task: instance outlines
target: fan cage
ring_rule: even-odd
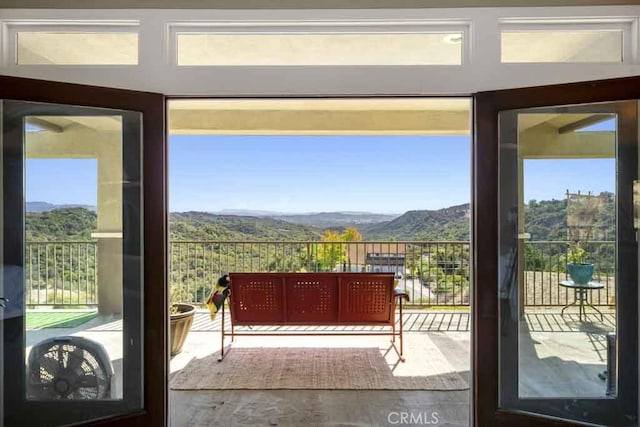
[[[94,400],[111,398],[111,384],[113,376],[113,368],[109,357],[105,349],[101,344],[83,337],[68,336],[51,338],[40,342],[33,347],[30,353],[27,367],[28,385],[28,400]]]

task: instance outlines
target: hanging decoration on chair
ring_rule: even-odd
[[[225,274],[219,278],[216,284],[212,290],[206,303],[210,313],[210,317],[212,321],[215,320],[216,315],[223,305],[225,300],[228,296],[230,292],[230,286],[231,284],[229,276]]]

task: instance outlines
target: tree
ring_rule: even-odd
[[[405,268],[407,273],[412,276],[420,277],[421,273],[422,263],[426,248],[422,245],[414,244],[409,244],[406,246],[405,257]]]
[[[343,241],[360,241],[364,240],[362,235],[356,228],[351,226],[344,230],[344,231],[341,236]]]
[[[343,241],[341,234],[331,230],[325,230],[321,238],[322,243],[313,245],[313,253],[312,255],[318,270],[323,271],[331,271],[335,269],[338,264],[346,260],[346,245],[337,242]]]
[[[320,241],[324,242],[320,244],[314,244],[312,250],[312,259],[317,270],[324,271],[330,271],[342,268],[346,268],[346,264],[349,259],[347,248],[347,244],[341,242],[362,241],[362,234],[354,227],[349,227],[341,233],[328,229],[324,231]]]

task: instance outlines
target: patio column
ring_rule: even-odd
[[[97,159],[97,231],[91,235],[97,239],[97,249],[96,261],[98,309],[102,314],[120,314],[122,310],[123,285],[122,280],[122,136],[120,128],[116,131],[102,129],[98,130],[76,123],[63,127],[52,127],[46,132],[26,132],[26,158],[31,159]],[[84,119],[91,124],[90,119]]]
[[[97,153],[98,180],[97,187],[97,232],[92,234],[97,240],[97,255],[96,264],[97,272],[98,308],[100,314],[121,314],[123,297],[122,222],[122,141],[120,132],[114,132],[109,139],[105,139],[96,147]]]

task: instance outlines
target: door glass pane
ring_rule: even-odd
[[[24,412],[52,401],[69,407],[53,424],[79,421],[128,411],[142,406],[141,297],[142,283],[140,162],[141,114],[130,112],[46,104],[3,101],[3,208],[4,290],[10,299],[5,316],[4,362],[8,364],[14,361],[23,367],[12,372],[5,369],[5,384],[13,387],[15,406]],[[37,417],[28,425],[38,425],[41,418]]]
[[[614,104],[505,111],[500,114],[500,253],[501,405],[584,421],[616,420],[620,413],[607,414],[597,399],[622,402],[630,392],[637,397],[637,380],[620,379],[625,373],[623,351],[638,338],[630,335],[627,325],[637,321],[636,307],[620,301],[638,294],[630,286],[637,286],[637,248],[633,227],[631,191],[637,172],[637,124],[627,113],[636,109],[635,103],[623,102]]]
[[[519,132],[518,154],[522,161],[522,206],[519,211],[522,245],[522,278],[523,303],[520,308],[524,319],[520,332],[519,397],[604,397],[607,392],[606,382],[602,378],[607,368],[607,333],[615,334],[615,137],[616,117],[611,115],[600,115],[601,121],[595,125],[568,131],[558,131],[553,137],[536,135],[529,125],[541,118],[535,114],[518,114]],[[565,126],[593,116],[564,113],[548,119],[542,126]],[[587,278],[573,278],[584,268]]]

